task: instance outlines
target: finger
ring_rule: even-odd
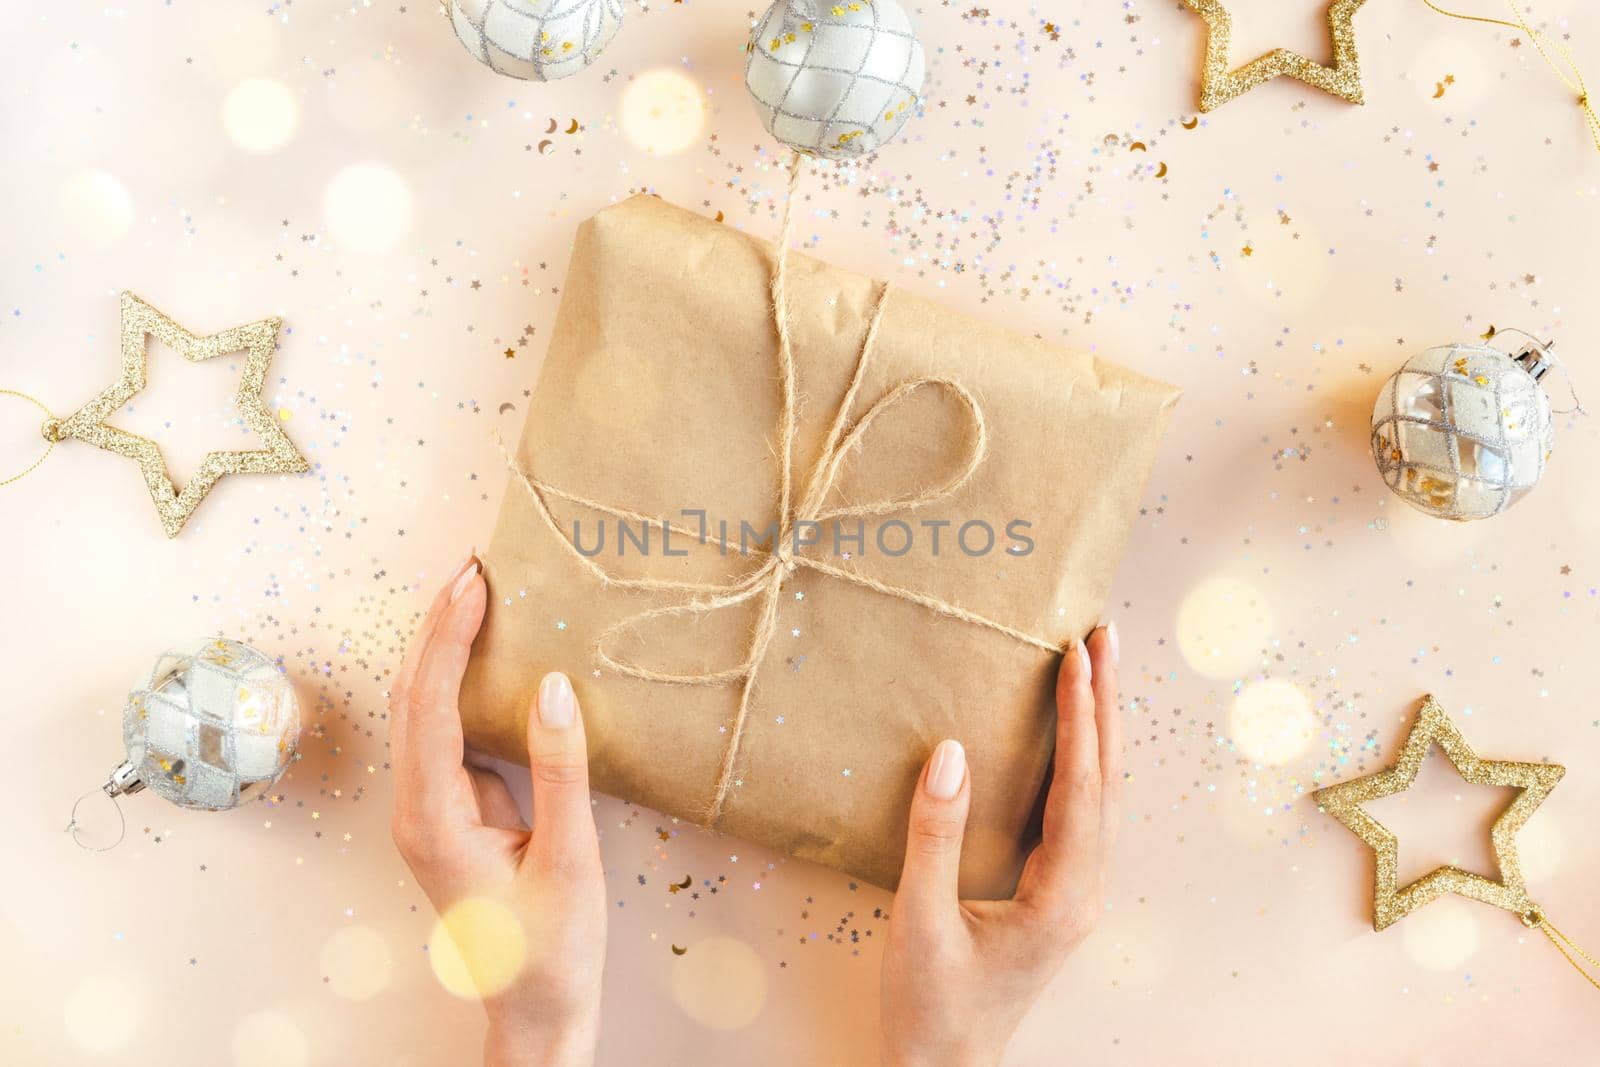
[[[525,861],[549,872],[568,872],[598,868],[598,845],[589,792],[586,740],[578,702],[569,679],[561,672],[551,672],[543,678],[529,715],[528,740],[533,797],[533,832]]]
[[[1101,799],[1101,775],[1090,655],[1083,642],[1077,642],[1064,656],[1057,680],[1057,733],[1053,776],[1046,802],[1043,823],[1043,839],[1035,858],[1039,873],[1028,889],[1048,905],[1065,905],[1080,895],[1087,878],[1097,871]]]
[[[427,811],[447,789],[461,785],[464,743],[458,708],[460,686],[467,666],[471,644],[480,627],[486,606],[486,587],[475,559],[457,580],[418,667],[415,679],[407,694],[406,747],[401,759],[408,791]]]
[[[1101,824],[1099,845],[1102,865],[1107,860],[1116,840],[1123,782],[1122,763],[1122,725],[1118,700],[1118,680],[1119,638],[1115,624],[1111,623],[1096,629],[1087,642],[1090,656],[1101,776]]]
[[[401,667],[391,687],[389,697],[391,748],[397,758],[405,743],[406,709],[409,691],[414,681],[417,669],[439,620],[450,601],[450,594],[457,580],[477,558],[474,553],[452,572],[450,578],[435,595],[423,620],[411,638]]]
[[[949,739],[940,742],[925,765],[912,800],[903,872],[896,896],[896,910],[914,923],[937,923],[956,912],[959,902],[958,884],[961,848],[970,802],[970,785],[965,750],[957,740]]]

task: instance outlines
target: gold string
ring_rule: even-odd
[[[1060,654],[1059,645],[935,597],[894,586],[857,572],[795,553],[795,531],[803,524],[910,509],[948,498],[969,482],[987,453],[989,431],[977,400],[961,383],[942,377],[918,377],[902,381],[879,397],[853,425],[847,425],[878,336],[891,288],[886,283],[879,289],[851,381],[829,427],[820,456],[806,481],[803,496],[795,502],[790,470],[797,421],[795,375],[786,292],[787,260],[800,168],[799,153],[793,158],[771,289],[780,363],[783,409],[780,426],[781,471],[777,538],[769,549],[756,549],[767,557],[748,575],[723,583],[615,576],[579,550],[557,522],[546,498],[550,496],[621,518],[660,524],[678,533],[687,533],[670,523],[565,491],[536,479],[525,470],[497,432],[494,436],[508,467],[526,489],[540,518],[579,565],[606,586],[627,589],[689,593],[689,599],[645,610],[616,622],[599,636],[594,649],[598,661],[615,673],[652,682],[702,686],[741,682],[741,694],[705,820],[711,825],[720,816],[735,775],[758,670],[775,635],[782,583],[798,568],[804,567],[969,624],[987,628],[1045,652]],[[944,484],[909,496],[823,509],[845,459],[860,445],[865,431],[878,416],[925,386],[947,390],[964,406],[974,428],[964,466]],[[661,671],[612,655],[607,646],[617,634],[654,618],[701,615],[759,599],[759,610],[744,656],[737,665],[724,669],[684,674]]]
[[[1522,917],[1525,924],[1539,929],[1551,942],[1581,976],[1592,985],[1600,990],[1600,960],[1589,953],[1551,923],[1538,908],[1534,908]],[[1593,970],[1586,969],[1580,959],[1588,964]]]
[[[0,481],[0,488],[8,486],[20,480],[30,474],[46,461],[52,453],[59,439],[56,429],[58,420],[43,402],[28,394],[15,390],[0,388],[0,395],[11,396],[31,403],[46,415],[46,420],[43,426],[43,435],[48,443],[44,453],[23,471]]]
[[[1430,0],[1421,0],[1425,5],[1437,13],[1454,19],[1500,26],[1520,30],[1526,35],[1550,68],[1575,95],[1583,111],[1595,148],[1600,152],[1600,117],[1590,99],[1581,70],[1568,48],[1531,26],[1516,6],[1515,0],[1505,0],[1516,22],[1446,10]],[[1551,49],[1558,53],[1571,73],[1565,72],[1551,55]]]

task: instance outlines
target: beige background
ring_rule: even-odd
[[[316,469],[302,479],[229,478],[177,542],[164,540],[132,465],[77,443],[0,497],[5,852],[0,887],[0,1062],[17,1063],[459,1064],[477,1056],[478,1011],[440,989],[427,960],[432,914],[390,845],[383,692],[424,597],[490,525],[503,487],[488,430],[515,431],[555,311],[574,224],[603,205],[644,189],[765,235],[776,230],[774,150],[744,101],[739,73],[748,6],[700,0],[635,9],[598,67],[555,86],[505,81],[472,64],[427,0],[423,1],[6,6],[0,380],[69,411],[114,375],[117,289],[130,287],[198,332],[276,312],[286,319],[268,398]],[[875,162],[810,182],[800,231],[820,255],[968,311],[1101,352],[1186,388],[1113,598],[1123,636],[1129,777],[1125,831],[1104,921],[1025,1021],[1009,1062],[1422,1063],[1579,1057],[1593,1043],[1594,992],[1513,917],[1467,901],[1440,901],[1379,936],[1369,928],[1370,862],[1363,846],[1304,799],[1314,784],[1386,762],[1418,695],[1436,692],[1483,755],[1562,761],[1571,772],[1522,837],[1533,895],[1579,940],[1600,948],[1592,816],[1600,797],[1597,439],[1592,422],[1563,420],[1548,483],[1507,517],[1450,529],[1411,513],[1380,486],[1365,449],[1365,424],[1378,383],[1411,352],[1510,324],[1555,336],[1594,396],[1592,266],[1599,161],[1570,97],[1516,34],[1445,21],[1411,0],[1373,2],[1357,17],[1368,103],[1357,109],[1285,81],[1259,88],[1189,128],[1202,35],[1196,17],[1172,3],[1123,4],[927,5],[918,14],[932,63],[924,114]],[[883,892],[603,797],[597,803],[612,903],[603,1063],[872,1063]],[[307,709],[302,759],[269,803],[226,815],[187,815],[146,794],[128,800],[129,840],[107,855],[80,853],[61,831],[73,797],[118,762],[120,696],[163,646],[219,631],[283,657]],[[151,385],[118,424],[159,437],[178,476],[242,435],[226,408],[238,361],[194,368],[154,351]],[[1442,859],[1484,864],[1480,834],[1498,799],[1431,765],[1414,802],[1384,805],[1412,873]],[[1318,3],[1236,0],[1239,54],[1282,43],[1325,53]],[[1600,68],[1600,14],[1572,0],[1533,12]],[[36,412],[0,397],[0,458],[20,468],[38,445]],[[699,899],[664,888],[690,874]]]

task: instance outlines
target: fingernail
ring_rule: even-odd
[[[457,602],[481,570],[481,566],[476,557],[472,555],[464,566],[463,570],[457,578],[451,591],[450,598],[451,603]]]
[[[955,739],[945,739],[936,748],[926,777],[925,788],[928,795],[936,799],[946,800],[955,797],[964,781],[966,770],[966,759],[963,746]]]
[[[1118,630],[1115,621],[1106,623],[1105,628],[1113,665],[1119,663],[1120,653],[1120,647]]]
[[[553,729],[567,729],[573,725],[576,710],[575,697],[569,680],[562,672],[551,672],[545,676],[540,684],[538,706],[540,721],[545,727]]]
[[[1081,671],[1083,672],[1086,677],[1092,677],[1092,670],[1090,658],[1086,645],[1081,639],[1076,644],[1076,651]]]

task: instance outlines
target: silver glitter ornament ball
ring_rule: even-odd
[[[621,24],[623,13],[622,0],[450,0],[450,17],[458,37],[475,59],[499,73],[527,80],[548,81],[575,75],[592,63],[612,40]]]
[[[909,16],[898,0],[776,0],[757,24],[747,47],[746,86],[768,131],[780,142],[803,152],[837,160],[857,158],[877,149],[899,132],[917,105],[925,74],[924,52]]]
[[[105,790],[113,796],[146,788],[184,808],[217,811],[234,808],[273,784],[292,761],[299,736],[300,710],[293,688],[274,663],[256,649],[225,639],[210,639],[191,649],[166,653],[129,696],[122,721],[128,761],[115,771]]]
[[[1538,379],[1550,365],[1536,345],[1515,357],[1488,345],[1465,343],[1432,348],[1411,359],[1382,386],[1373,411],[1371,446],[1384,483],[1409,504],[1431,515],[1452,520],[1481,519],[1501,513],[1533,488],[1543,474],[1555,440],[1550,400]]]

